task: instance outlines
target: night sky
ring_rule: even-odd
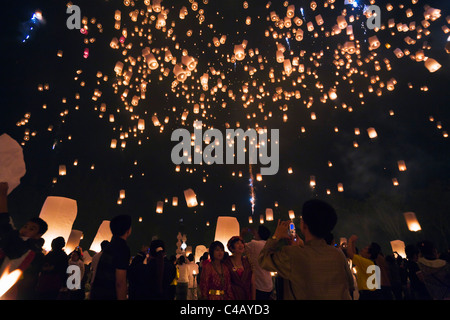
[[[445,49],[448,36],[441,27],[449,25],[450,6],[448,1],[396,1],[393,10],[387,11],[385,1],[375,1],[381,8],[381,22],[385,28],[376,32],[364,27],[363,1],[358,1],[358,6],[344,5],[344,0],[335,0],[334,9],[320,5],[313,11],[309,1],[290,1],[295,7],[295,15],[303,20],[303,25],[280,29],[268,18],[273,10],[283,19],[286,15],[285,2],[274,0],[268,9],[265,1],[250,0],[246,10],[242,1],[199,1],[196,12],[189,1],[161,1],[168,11],[166,30],[158,29],[150,18],[146,25],[142,14],[134,23],[127,14],[136,9],[146,11],[144,1],[135,1],[135,9],[122,1],[73,1],[87,19],[88,35],[66,28],[66,1],[47,0],[43,1],[16,1],[3,11],[2,70],[0,133],[7,133],[23,145],[27,173],[9,197],[10,211],[18,227],[31,216],[38,215],[47,196],[61,196],[77,200],[78,212],[73,228],[84,232],[81,247],[88,249],[101,222],[123,212],[133,216],[133,232],[128,241],[133,254],[153,237],[164,239],[170,255],[175,252],[178,232],[186,234],[188,246],[209,245],[213,240],[217,216],[231,215],[237,217],[242,227],[257,227],[266,208],[273,208],[275,221],[264,223],[274,232],[277,219],[288,219],[288,210],[295,210],[297,223],[303,202],[310,198],[324,199],[335,206],[339,219],[334,233],[336,238],[359,234],[361,245],[377,240],[388,253],[390,240],[401,239],[407,242],[430,238],[444,249],[450,242],[450,156],[449,139],[444,136],[450,117],[449,72],[450,58]],[[252,215],[249,165],[182,165],[179,173],[171,160],[171,151],[177,142],[171,142],[171,133],[180,127],[193,132],[194,119],[220,130],[259,126],[280,131],[279,172],[254,183],[255,204],[252,225],[247,220]],[[326,36],[343,10],[359,19],[352,23],[355,41],[359,41],[360,53],[351,55],[351,61],[338,49],[349,37],[343,29],[340,34]],[[183,49],[198,60],[196,69],[188,79],[173,88],[173,64],[165,61],[161,48],[167,47],[180,63]],[[155,50],[160,66],[149,74],[146,96],[130,111],[128,107],[142,77],[138,67],[148,68],[140,53],[145,46]],[[137,58],[127,98],[120,99],[125,86],[113,70],[117,61],[123,61],[130,56]],[[277,42],[285,47],[284,59],[298,57],[306,72],[293,71],[289,76],[284,75],[283,64],[276,61]],[[425,3],[441,10],[441,16],[428,27],[429,35],[424,35],[422,22]],[[410,58],[423,48],[425,55],[438,61],[443,66],[433,74],[421,63]],[[414,211],[422,226],[419,234],[408,231],[402,214],[408,211]],[[421,29],[401,32],[386,26],[391,18],[407,24],[414,20]],[[191,187],[203,205],[188,209],[182,192]],[[233,47],[248,40],[245,60],[232,63]],[[123,56],[125,48],[111,49],[110,42],[115,37],[120,38],[125,27],[129,31],[123,45],[133,44]],[[35,10],[41,10],[45,21],[29,32],[30,20]],[[348,69],[333,64],[336,54],[358,72],[343,79]],[[212,73],[211,68],[222,72],[227,90],[210,91],[221,77]],[[241,97],[244,83],[255,100],[245,108]],[[382,81],[385,85],[392,77],[397,81],[393,92],[381,87],[382,96],[375,94]],[[380,48],[368,51],[368,38],[375,35],[381,40]],[[319,101],[332,86],[337,89],[337,100]],[[209,89],[204,91],[198,82],[204,73],[209,73]],[[152,39],[132,33],[135,28],[151,29]],[[193,113],[194,103],[201,103],[201,93],[205,96],[205,108],[198,114]],[[145,120],[145,131],[133,133],[138,117]],[[114,28],[114,12],[121,10],[121,29]],[[226,43],[215,48],[212,38],[227,35]],[[393,52],[398,47],[411,53],[398,59]],[[120,147],[120,132],[128,132],[125,149]],[[163,214],[156,213],[156,202],[166,200]],[[293,32],[298,28],[304,29],[303,40],[297,41]],[[164,126],[164,130],[151,124],[154,113]],[[121,188],[126,190],[126,197],[120,206],[117,202]],[[370,139],[366,130],[371,127],[376,129],[377,139]],[[405,160],[407,171],[398,172],[398,160]],[[320,13],[324,19],[323,31],[317,24],[315,18]],[[67,176],[58,176],[59,165],[66,165]],[[178,13],[184,5],[188,11],[186,18],[181,20]],[[300,91],[301,99],[283,95],[296,90]],[[277,101],[272,101],[278,87],[284,90]],[[96,101],[91,98],[96,88],[103,93]],[[111,138],[119,140],[117,149],[110,149]],[[257,68],[254,76],[244,69],[246,65]],[[199,23],[199,9],[204,9],[205,22]],[[310,176],[316,176],[316,188],[310,188]],[[25,125],[18,125],[28,112],[31,116]],[[256,164],[252,166],[254,178],[262,165]],[[265,96],[258,96],[259,85],[264,85]],[[174,195],[180,200],[177,208],[171,205]],[[48,90],[38,91],[38,85],[50,84]],[[406,35],[417,41],[413,45],[405,42]],[[307,31],[308,21],[313,21],[314,32]],[[250,57],[249,50],[259,48],[259,54]],[[410,19],[405,14],[407,7],[415,13]],[[190,111],[185,122],[181,118],[184,110]],[[276,81],[272,83],[269,77],[271,67]],[[344,191],[338,192],[337,183],[343,183]],[[167,76],[160,71],[161,67],[170,69]],[[171,28],[176,39],[166,36]],[[392,178],[398,179],[399,186],[393,186]],[[252,18],[250,26],[244,22],[248,16]],[[378,61],[381,69],[375,70],[374,61]],[[281,36],[274,40],[272,29]],[[109,122],[109,114],[114,114],[114,123]],[[228,97],[230,88],[237,98]],[[107,108],[104,113],[100,108],[103,102]],[[317,120],[311,120],[311,112],[316,114]],[[124,69],[132,66],[127,59]],[[88,47],[89,57],[82,57]],[[355,128],[360,128],[360,135],[355,135]],[[386,58],[392,70],[386,69]],[[379,80],[371,84],[371,76]],[[26,142],[27,130],[32,134]],[[148,17],[159,14],[149,11]]]

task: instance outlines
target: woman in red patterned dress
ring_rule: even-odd
[[[235,300],[255,300],[256,296],[256,290],[254,284],[254,280],[252,268],[248,258],[244,256],[245,250],[245,245],[242,237],[238,236],[234,236],[228,240],[227,246],[228,250],[233,254],[225,259],[224,263],[227,267],[230,273],[232,291]]]
[[[201,278],[199,286],[202,300],[232,300],[233,296],[231,288],[230,278],[230,274],[227,267],[223,263],[224,253],[224,247],[222,243],[218,241],[214,241],[210,246],[209,253],[211,260],[204,263],[201,274]]]

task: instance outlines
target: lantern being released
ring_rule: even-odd
[[[266,221],[273,221],[274,217],[273,216],[273,210],[270,208],[266,208],[265,215],[266,213]]]
[[[69,254],[76,249],[75,248],[79,245],[81,238],[82,240],[83,232],[79,230],[72,230],[66,244],[64,251],[68,254]]]
[[[89,249],[96,252],[100,252],[101,250],[101,242],[105,240],[110,241],[112,237],[112,233],[110,229],[110,221],[108,220],[104,220],[101,224],[93,241]]]
[[[421,227],[416,217],[414,212],[405,212],[404,214],[405,220],[410,231],[416,232],[421,230]]]
[[[195,192],[193,190],[189,188],[190,189],[184,190],[185,199],[188,207],[194,207],[198,205],[198,204]]]
[[[405,243],[403,241],[399,240],[390,241],[392,251],[398,253],[402,258],[406,259],[405,247]]]
[[[229,239],[234,236],[240,236],[240,228],[238,220],[234,217],[224,216],[219,216],[217,220],[215,235],[214,241],[221,241],[224,246],[226,251],[229,252],[227,248],[227,244]]]
[[[49,196],[45,201],[40,213],[39,217],[47,223],[48,229],[42,237],[45,241],[43,248],[48,251],[51,250],[51,244],[52,240],[60,236],[64,238],[67,244],[69,236],[70,236],[73,224],[77,215],[77,202],[72,199],[61,197]]]

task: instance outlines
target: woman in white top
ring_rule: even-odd
[[[187,300],[188,285],[189,281],[188,272],[189,269],[187,264],[186,263],[186,259],[184,255],[183,255],[178,258],[178,262],[179,278],[177,281],[176,294],[176,300]]]

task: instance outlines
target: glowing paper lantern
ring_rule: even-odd
[[[59,168],[59,175],[61,176],[65,176],[67,172],[66,167],[65,165],[60,165]]]
[[[156,212],[161,214],[162,212],[163,214],[163,201],[158,201],[157,204],[156,208]]]
[[[315,176],[310,176],[310,186],[314,188],[316,185]]]
[[[83,232],[78,230],[71,230],[71,232],[68,239],[66,244],[64,250],[66,253],[66,254],[70,254],[78,246],[83,235]]]
[[[196,263],[199,262],[201,257],[202,257],[205,252],[208,253],[209,249],[205,247],[207,246],[201,245],[197,245],[195,249],[194,259]]]
[[[266,213],[266,221],[273,221],[273,210],[270,208],[266,208],[265,215]]]
[[[194,207],[198,205],[198,204],[195,192],[193,190],[189,188],[190,189],[184,190],[185,199],[188,207]]]
[[[110,228],[110,221],[108,220],[103,220],[101,224],[91,245],[89,249],[96,252],[100,252],[101,250],[101,244],[104,240],[111,241],[112,235]]]
[[[290,210],[288,211],[289,217],[290,219],[294,219],[295,218],[295,214],[294,210]]]
[[[2,134],[0,137],[0,181],[8,182],[8,194],[10,194],[20,183],[21,178],[26,174],[26,168],[24,160],[23,152],[22,148],[17,141],[13,139],[7,134]]]
[[[178,197],[173,197],[172,200],[172,206],[178,206]]]
[[[236,60],[241,61],[245,58],[245,52],[244,48],[242,44],[238,45],[235,45],[234,48],[234,54],[236,58]]]
[[[436,71],[441,68],[441,64],[439,64],[436,60],[431,58],[427,58],[425,62],[425,67],[430,71],[428,72],[432,73]]]
[[[138,130],[145,130],[145,120],[143,119],[139,119],[138,124]]]
[[[377,37],[378,36],[373,36],[368,38],[369,44],[369,50],[374,50],[380,47],[380,43],[381,44]]]
[[[406,259],[405,247],[405,243],[403,241],[399,240],[392,240],[394,241],[390,241],[391,247],[393,252],[397,252],[402,258]]]
[[[373,139],[377,137],[377,133],[375,129],[371,127],[372,128],[368,128],[367,131],[370,138]]]
[[[49,196],[45,201],[40,213],[39,217],[47,223],[48,229],[42,237],[45,241],[43,248],[48,251],[51,250],[51,243],[53,239],[60,236],[64,238],[67,243],[67,241],[71,232],[73,224],[77,215],[77,203],[75,200],[63,197]]]
[[[219,216],[217,219],[214,241],[220,241],[225,246],[225,250],[230,253],[227,247],[227,243],[230,238],[234,236],[240,236],[240,228],[238,220],[234,217],[224,216]]]
[[[405,220],[410,231],[416,232],[421,230],[421,227],[416,217],[414,212],[405,212],[404,214]]]
[[[406,171],[406,166],[405,161],[401,160],[400,160],[396,163],[398,163],[398,167],[399,171]]]

